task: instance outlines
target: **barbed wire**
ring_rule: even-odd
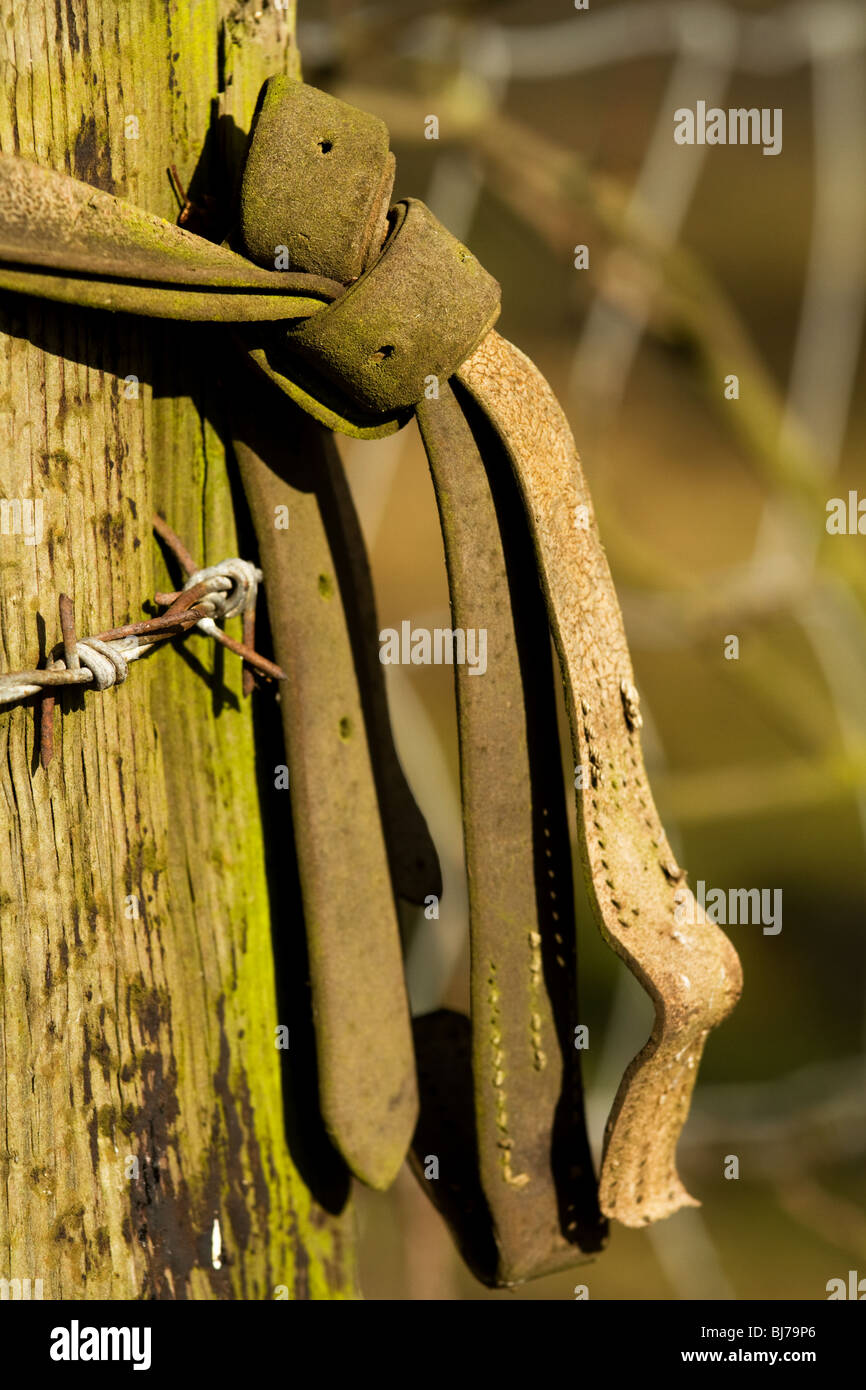
[[[254,564],[236,557],[199,569],[189,552],[162,517],[153,516],[154,530],[177,557],[188,578],[183,588],[177,592],[153,594],[154,602],[167,611],[157,616],[82,638],[76,636],[73,600],[63,593],[58,600],[61,641],[52,649],[51,658],[44,667],[0,674],[0,706],[10,706],[38,696],[40,704],[40,762],[46,768],[53,757],[53,715],[58,689],[71,686],[103,691],[126,680],[129,666],[161,642],[187,634],[194,626],[238,654],[244,661],[244,695],[251,693],[254,670],[273,681],[287,678],[281,668],[254,651],[254,608],[262,572]],[[239,615],[244,619],[244,642],[237,642],[217,627],[216,622]]]

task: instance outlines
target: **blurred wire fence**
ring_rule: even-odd
[[[747,821],[750,836],[793,814],[820,821],[830,807],[855,807],[861,839],[844,889],[862,930],[866,872],[866,545],[826,535],[827,500],[846,491],[862,423],[856,413],[862,362],[866,240],[866,7],[858,0],[777,4],[761,11],[702,0],[613,0],[576,13],[563,4],[306,4],[301,1],[298,32],[306,77],[386,119],[397,151],[425,171],[427,188],[413,188],[460,238],[471,241],[489,203],[525,229],[525,243],[512,254],[518,279],[538,246],[546,252],[553,296],[565,294],[567,324],[553,324],[544,362],[565,399],[589,473],[630,636],[637,653],[658,654],[675,680],[684,653],[716,662],[722,633],[746,632],[753,659],[739,664],[737,698],[756,707],[778,736],[766,753],[749,748],[740,763],[729,748],[693,770],[666,764],[659,719],[648,750],[672,837]],[[866,1211],[846,1191],[866,1149],[866,1002],[863,998],[858,1050],[732,1082],[700,1084],[680,1152],[691,1171],[719,1176],[720,1154],[735,1153],[752,1180],[802,1232],[866,1261]],[[750,316],[748,276],[733,294],[692,245],[688,229],[707,187],[711,146],[674,144],[671,115],[700,97],[713,107],[761,91],[763,81],[783,81],[803,117],[794,212],[806,248],[784,369],[767,363]],[[664,528],[640,528],[604,476],[624,411],[635,410],[635,372],[646,346],[677,355],[660,411],[694,413],[696,400],[751,481],[743,492],[751,543],[738,531],[725,564],[696,566],[688,549],[658,542]],[[453,751],[443,751],[443,720],[399,669],[388,668],[401,751],[442,853],[448,914],[412,934],[408,975],[416,1009],[432,1008],[445,996],[465,951],[466,901]],[[737,1297],[748,1284],[720,1254],[715,1220],[693,1210],[652,1229],[648,1236],[670,1297]],[[639,65],[651,64],[650,99],[630,106],[627,146],[638,151],[631,170],[609,169],[598,152],[585,151],[569,120],[571,93],[604,74],[608,92],[622,92]],[[591,1068],[588,1107],[596,1146],[623,1065],[646,1032],[629,976],[621,971]],[[388,442],[388,457],[372,470],[361,444],[344,451],[375,565],[390,546],[397,489],[411,441],[405,431]],[[406,1297],[466,1296],[436,1241],[436,1227],[410,1188],[400,1187],[397,1200]],[[765,209],[753,207],[750,174],[724,217],[724,233],[745,263]],[[577,242],[591,245],[591,271],[574,291],[564,291]],[[852,928],[839,969],[864,978],[862,934]],[[809,999],[798,996],[788,1023],[809,1034]],[[679,490],[696,446],[686,434],[674,484]],[[816,833],[813,872],[820,885],[828,845]],[[731,371],[739,376],[740,396],[733,408],[721,385]],[[787,237],[789,210],[780,207],[769,239]],[[425,142],[425,116],[438,114],[440,140]],[[791,943],[806,971],[811,941]],[[820,1298],[831,1269],[809,1287]],[[759,967],[757,989],[768,989],[767,972]],[[538,93],[538,117],[525,93]],[[745,488],[735,469],[729,486]]]

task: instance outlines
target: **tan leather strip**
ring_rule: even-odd
[[[329,1133],[351,1170],[371,1187],[386,1188],[394,1178],[407,1151],[418,1113],[412,1042],[395,907],[360,692],[341,587],[327,526],[333,503],[329,475],[337,466],[333,442],[318,425],[287,405],[279,427],[251,383],[246,414],[234,427],[234,443],[268,581],[267,602],[277,659],[288,674],[280,699],[291,784],[290,791],[307,935],[322,1114]],[[276,506],[289,507],[289,531],[274,529]]]
[[[654,805],[641,753],[639,704],[620,611],[592,512],[591,501],[568,424],[547,382],[525,355],[493,331],[457,373],[496,428],[510,456],[530,522],[567,693],[575,761],[584,770],[585,786],[578,796],[578,820],[587,882],[604,938],[625,961],[652,998],[656,1012],[652,1035],[624,1075],[608,1124],[601,1178],[601,1203],[604,1213],[629,1225],[646,1224],[694,1202],[677,1176],[675,1152],[707,1035],[733,1008],[742,986],[739,960],[727,937],[694,906],[697,925],[676,925],[675,904],[688,892],[683,871],[676,864]]]
[[[584,1121],[578,1052],[575,1048],[576,1002],[575,930],[570,854],[546,618],[531,542],[509,465],[496,436],[470,404],[472,429],[451,388],[443,383],[439,398],[419,402],[417,413],[432,472],[443,531],[454,627],[466,634],[486,634],[486,670],[455,664],[460,745],[462,800],[470,903],[472,1052],[480,1184],[491,1216],[498,1259],[489,1281],[508,1285],[572,1264],[581,1251],[599,1249],[604,1234]],[[435,1143],[425,1129],[424,1143]]]

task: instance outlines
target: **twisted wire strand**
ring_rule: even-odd
[[[166,612],[158,617],[61,644],[52,650],[52,659],[44,668],[0,674],[0,705],[11,706],[35,695],[47,695],[64,686],[86,686],[99,692],[126,681],[129,665],[161,642],[185,633],[195,626],[209,636],[225,641],[225,636],[215,624],[222,619],[253,612],[262,572],[249,562],[234,557],[192,573],[180,593],[155,597],[170,604]],[[268,674],[282,677],[282,672],[260,658],[255,663]],[[256,655],[242,651],[247,661]],[[230,643],[235,650],[241,645]]]

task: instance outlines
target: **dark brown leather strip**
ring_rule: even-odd
[[[236,421],[234,444],[267,578],[267,600],[276,657],[288,675],[280,699],[291,784],[292,808],[307,933],[322,1111],[327,1129],[351,1170],[371,1187],[387,1188],[403,1161],[418,1115],[412,1043],[396,914],[363,709],[342,589],[326,520],[334,498],[329,476],[337,466],[332,438],[300,412],[277,429],[266,406],[259,410],[252,390],[244,417]],[[276,506],[289,507],[290,530],[276,530],[274,520]]]
[[[482,1187],[472,1071],[472,1028],[469,1018],[452,1010],[442,1009],[412,1020],[417,1060],[420,1112],[409,1158],[411,1168],[425,1192],[447,1224],[465,1262],[479,1280],[492,1288],[501,1283],[500,1260],[491,1213]]]
[[[532,546],[508,462],[493,431],[469,402],[472,427],[447,383],[436,400],[423,400],[416,409],[432,472],[443,531],[454,627],[466,634],[486,633],[486,671],[455,665],[460,743],[462,798],[470,901],[472,1052],[480,1182],[491,1215],[498,1258],[492,1282],[510,1284],[569,1265],[581,1251],[599,1249],[604,1235],[584,1120],[578,1053],[575,1048],[576,1004],[575,928],[570,853],[552,679],[550,640]]]

